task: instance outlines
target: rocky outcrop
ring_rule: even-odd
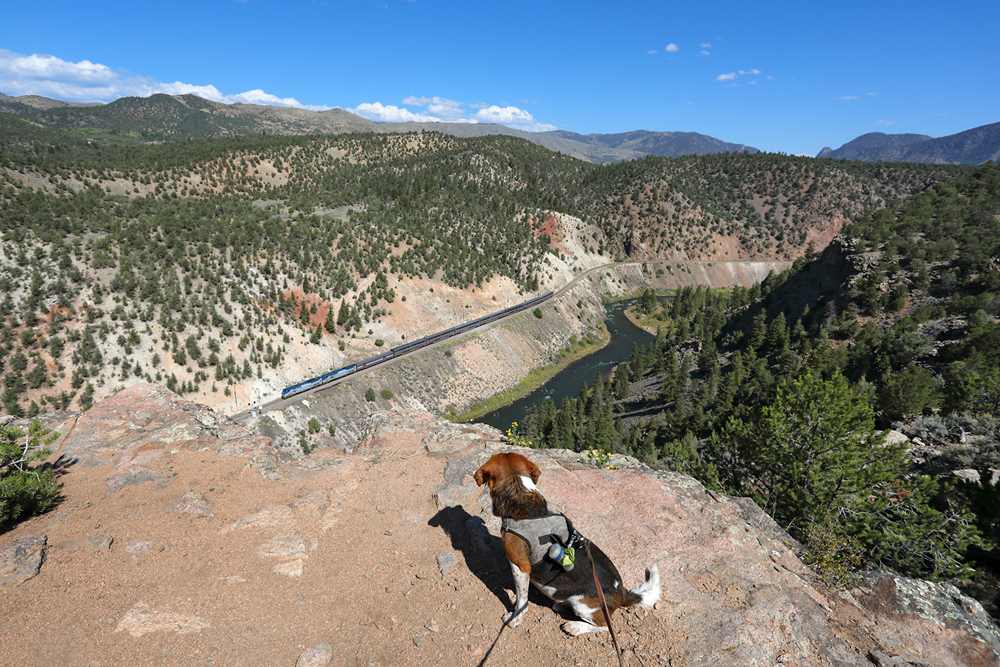
[[[0,546],[0,586],[10,586],[19,584],[37,575],[45,558],[47,546],[47,537],[43,535],[32,534],[26,535]]]
[[[828,590],[790,549],[794,541],[751,501],[709,492],[688,476],[666,472],[652,472],[629,458],[615,457],[624,470],[594,470],[573,452],[525,451],[543,471],[538,485],[552,506],[570,516],[578,530],[601,546],[617,563],[628,587],[642,582],[642,569],[655,562],[659,565],[665,608],[660,610],[671,636],[682,636],[682,664],[719,665],[776,664],[867,665],[873,651],[901,665],[993,665],[1000,659],[1000,632],[981,606],[952,587],[884,575],[869,589],[855,591],[859,596]],[[492,454],[492,449],[450,460],[436,498],[448,511],[469,517],[464,522],[473,554],[503,559],[503,554],[490,553],[488,534],[499,534],[499,519],[492,516],[489,497],[460,471],[474,470]]]
[[[954,585],[909,579],[885,572],[878,572],[867,575],[867,585],[858,601],[879,620],[871,627],[879,644],[911,664],[943,665],[975,665],[984,667],[1000,665],[1000,634],[995,623],[978,603],[962,594]]]
[[[52,512],[25,522],[0,539],[1,616],[7,620],[0,665],[191,663],[304,665],[479,664],[607,664],[614,659],[607,635],[575,639],[562,634],[560,616],[543,597],[533,595],[521,627],[502,630],[501,619],[511,611],[512,581],[486,491],[476,486],[471,474],[494,452],[509,448],[490,427],[457,425],[420,411],[396,409],[377,413],[351,455],[328,447],[296,459],[280,457],[263,439],[157,387],[122,391],[85,414],[49,417],[69,426],[56,447],[64,499]],[[654,612],[620,611],[614,620],[630,664],[715,665],[993,665],[1000,659],[1000,634],[979,605],[950,587],[879,573],[850,593],[829,590],[799,561],[787,536],[751,501],[708,492],[689,476],[649,470],[633,459],[614,457],[615,470],[593,468],[573,452],[524,450],[543,470],[538,488],[584,533],[612,557],[629,587],[641,582],[645,567],[658,563],[664,598]],[[109,482],[124,474],[134,481],[109,492]]]

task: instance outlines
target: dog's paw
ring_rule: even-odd
[[[568,621],[561,626],[564,631],[573,636],[578,636],[586,633],[604,631],[606,628],[582,621]]]
[[[520,614],[513,612],[506,617],[505,622],[506,625],[513,628],[519,626],[524,616],[523,610]]]

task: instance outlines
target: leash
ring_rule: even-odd
[[[587,555],[591,562],[594,580],[601,608],[607,622],[607,624],[618,659],[620,667],[624,667],[624,663],[621,652],[611,620],[611,614],[609,613],[605,598],[596,570],[596,566],[591,552],[589,539],[581,538],[587,551]]]
[[[509,626],[509,620],[514,618],[528,607],[528,600],[525,600],[525,603],[519,608],[515,608],[514,613],[509,616],[507,620],[504,621],[498,634],[478,665],[478,667],[484,667],[493,650],[497,644],[504,631]]]

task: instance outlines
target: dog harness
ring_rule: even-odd
[[[548,555],[553,544],[557,544],[570,552],[578,539],[579,535],[567,517],[560,513],[552,512],[546,515],[521,520],[503,519],[502,528],[503,533],[511,533],[522,539],[528,544],[530,551],[529,562],[533,565],[541,561]]]

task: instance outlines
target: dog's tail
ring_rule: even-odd
[[[623,597],[623,606],[630,607],[636,605],[640,605],[645,608],[653,606],[661,597],[661,587],[657,565],[653,564],[651,568],[646,571],[645,581],[639,585],[627,591]]]

